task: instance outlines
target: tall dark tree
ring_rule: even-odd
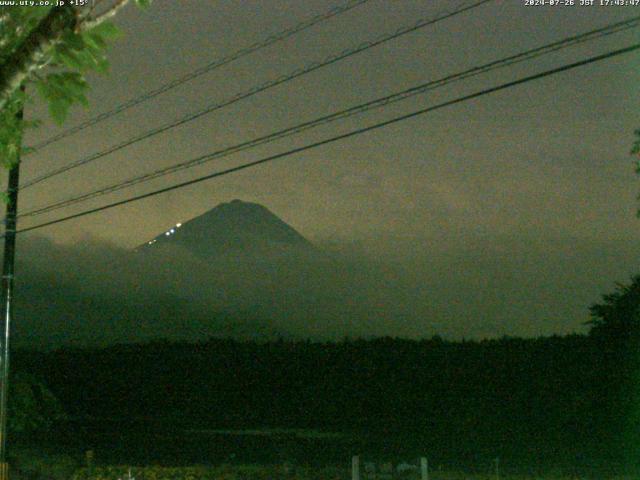
[[[592,319],[587,323],[591,325],[590,335],[605,338],[612,341],[616,340],[625,343],[637,339],[640,332],[640,275],[632,277],[632,282],[628,285],[618,283],[614,292],[603,296],[602,303],[592,305],[590,309]]]
[[[593,340],[597,361],[593,368],[597,370],[598,385],[593,386],[597,404],[597,412],[604,421],[606,434],[609,439],[609,444],[624,455],[626,462],[637,466],[640,455],[640,274],[633,277],[630,285],[618,284],[614,292],[603,296],[603,302],[591,306],[590,336]]]

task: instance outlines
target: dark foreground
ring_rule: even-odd
[[[42,433],[14,436],[14,441],[53,455],[63,454],[83,461],[86,450],[93,450],[95,466],[122,465],[181,467],[196,465],[296,465],[315,468],[349,465],[352,454],[373,460],[399,462],[426,456],[435,470],[491,473],[498,457],[502,475],[525,475],[555,478],[561,476],[609,478],[638,473],[640,458],[640,410],[638,349],[635,340],[607,335],[574,336],[532,339],[505,339],[477,342],[447,342],[437,338],[421,341],[384,339],[321,343],[284,341],[261,343],[214,339],[197,344],[160,343],[116,346],[103,349],[64,349],[51,352],[15,352],[15,369],[45,380],[64,413]]]

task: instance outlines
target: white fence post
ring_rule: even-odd
[[[420,461],[421,480],[429,480],[428,461],[426,457],[422,457],[421,456]]]
[[[359,455],[358,457],[357,455],[352,457],[352,480],[360,480],[359,469]]]

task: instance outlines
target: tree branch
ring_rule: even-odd
[[[5,61],[0,68],[0,109],[4,108],[7,102],[34,70],[38,68],[45,56],[60,39],[64,32],[75,28],[77,20],[76,11],[72,6],[53,7],[47,15],[42,19],[38,25],[25,39],[22,43]]]
[[[83,21],[78,27],[80,31],[85,31],[95,27],[105,21],[113,17],[123,8],[129,3],[129,0],[117,0],[109,9],[94,18]]]

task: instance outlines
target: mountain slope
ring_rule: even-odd
[[[313,245],[294,229],[262,205],[236,200],[227,203],[223,203],[203,214],[183,224],[179,223],[170,229],[150,240],[135,250],[145,252],[159,252],[169,247],[178,247],[198,256],[211,258],[225,256],[255,258],[276,255],[300,253],[311,253],[315,251]]]

